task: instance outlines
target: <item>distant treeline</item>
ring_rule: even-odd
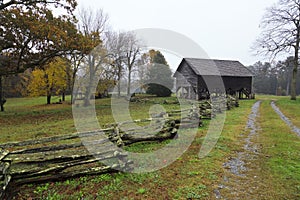
[[[293,57],[288,57],[285,61],[271,62],[273,63],[267,62],[263,63],[259,61],[253,65],[248,67],[255,75],[253,85],[255,93],[264,94],[277,95],[281,96],[290,95],[292,75],[293,65]],[[297,79],[297,86],[296,91],[298,96],[300,93],[300,75],[298,72]]]

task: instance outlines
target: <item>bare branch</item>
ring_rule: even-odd
[[[260,38],[256,40],[255,46],[253,49],[257,50],[258,54],[268,55],[274,58],[279,54],[284,53],[288,53],[290,54],[293,49],[294,51],[294,66],[292,82],[291,86],[291,99],[296,100],[296,84],[297,70],[299,63],[299,57],[300,35],[300,0],[280,0],[278,4],[269,8],[262,21],[261,26],[263,30]]]

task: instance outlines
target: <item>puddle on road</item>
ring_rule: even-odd
[[[245,161],[249,160],[249,158],[253,157],[250,155],[257,154],[258,154],[258,147],[254,144],[251,142],[252,138],[256,135],[259,128],[256,124],[256,118],[258,117],[259,113],[259,109],[261,102],[259,101],[252,106],[252,110],[250,116],[249,114],[247,124],[245,128],[246,131],[250,131],[248,136],[245,140],[244,151],[238,153],[237,157],[232,158],[227,162],[223,164],[223,167],[228,170],[233,174],[237,176],[243,177],[247,176],[243,173],[247,171],[247,169],[245,165]],[[221,199],[223,198],[221,194],[220,190],[227,187],[226,185],[220,184],[216,190],[214,192],[217,199]],[[224,180],[225,183],[230,181],[225,175]]]
[[[281,118],[291,129],[294,132],[300,137],[300,129],[293,124],[288,117],[285,116],[276,105],[274,101],[273,102],[272,100],[271,105],[274,110]]]

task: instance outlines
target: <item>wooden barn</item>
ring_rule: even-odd
[[[197,58],[183,58],[179,66],[174,75],[176,79],[176,92],[179,96],[190,99],[195,99],[199,100],[204,99],[209,99],[212,94],[216,94],[224,93],[236,96],[240,98],[254,98],[254,95],[252,93],[252,81],[254,74],[248,69],[238,61],[224,60],[201,59]]]

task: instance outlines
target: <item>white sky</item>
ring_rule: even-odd
[[[109,16],[110,24],[114,30],[133,30],[143,28],[159,28],[168,29],[182,34],[193,40],[204,49],[210,58],[217,59],[227,59],[238,60],[246,66],[253,64],[262,58],[254,57],[250,51],[251,46],[260,33],[259,25],[266,8],[277,2],[277,0],[183,0],[152,0],[148,1],[144,0],[78,0],[79,4],[79,8],[83,7],[95,9],[102,8]],[[167,60],[173,70],[177,68],[178,60],[174,56],[166,55]]]

